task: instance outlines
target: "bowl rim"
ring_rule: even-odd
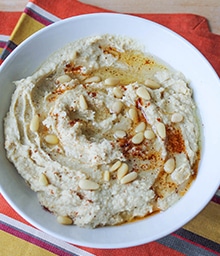
[[[81,20],[90,18],[111,17],[122,17],[126,19],[138,20],[142,21],[147,24],[152,24],[180,39],[181,41],[196,52],[208,65],[210,70],[217,79],[219,79],[218,76],[209,62],[199,50],[188,41],[181,36],[175,32],[166,27],[155,22],[141,17],[133,16],[129,14],[111,13],[105,12],[107,13],[100,13],[84,14],[71,17],[56,22],[36,32],[25,40],[19,45],[16,48],[5,60],[0,67],[0,75],[10,64],[16,56],[18,52],[24,48],[28,44],[37,37],[41,35],[46,33],[54,28],[58,26],[62,26],[63,24],[77,20]],[[118,244],[103,243],[101,244],[98,243],[94,245],[93,243],[70,240],[66,238],[64,239],[62,235],[56,234],[40,225],[29,216],[25,214],[7,194],[7,190],[6,192],[0,183],[1,193],[6,199],[13,208],[23,217],[29,222],[35,226],[38,227],[45,232],[62,240],[67,240],[65,241],[75,243],[78,245],[90,247],[95,248],[123,248],[140,245],[145,243],[153,241],[171,233],[177,229],[171,226],[169,230],[164,231],[156,236],[156,235],[149,241],[146,238],[140,239],[128,245],[127,242],[121,242]],[[208,195],[206,195],[206,198],[202,205],[194,211],[193,215],[184,218],[179,224],[179,228],[181,227],[198,214],[207,204],[211,199],[214,194],[219,187],[220,179],[217,185],[210,190]],[[127,224],[131,226],[134,224],[132,223]],[[168,208],[167,212],[170,210]]]

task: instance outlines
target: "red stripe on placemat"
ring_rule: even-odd
[[[0,48],[4,48],[7,42],[3,41],[0,41]]]
[[[53,23],[53,21],[52,21],[47,18],[43,16],[37,12],[30,8],[26,7],[24,11],[24,13],[25,13],[37,21],[46,26],[47,26]]]
[[[213,196],[212,201],[218,204],[220,204],[220,198],[219,194],[220,194],[220,189],[216,192],[219,192],[217,193]]]

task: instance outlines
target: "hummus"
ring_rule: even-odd
[[[199,158],[199,144],[200,136],[195,104],[192,97],[192,91],[183,75],[179,72],[173,70],[156,58],[145,53],[143,48],[136,42],[128,38],[110,35],[88,37],[72,43],[52,55],[33,75],[16,82],[16,89],[12,98],[10,109],[5,119],[5,146],[8,158],[28,184],[37,194],[41,205],[56,215],[59,222],[65,224],[73,224],[83,227],[95,227],[122,223],[146,216],[154,212],[165,210],[170,207],[185,194],[196,174]]]

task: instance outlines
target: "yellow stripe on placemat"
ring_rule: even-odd
[[[20,18],[16,26],[11,35],[10,40],[14,42],[17,46],[18,45],[27,38],[31,35],[44,27],[46,27],[45,26],[31,17],[24,13],[23,13]]]
[[[0,256],[14,256],[12,255],[21,256],[47,256],[52,256],[57,255],[42,248],[30,243],[26,241],[16,237],[3,231],[0,231],[1,243],[1,247]]]
[[[213,202],[210,202],[203,210],[203,211],[199,213],[194,219],[184,226],[184,230],[185,229],[203,237],[213,241],[219,244],[220,244],[220,205]]]

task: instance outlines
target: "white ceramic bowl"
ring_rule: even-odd
[[[220,83],[218,77],[209,63],[193,46],[181,37],[164,27],[150,21],[132,16],[117,14],[91,14],[70,18],[56,23],[38,32],[29,38],[13,51],[0,68],[0,111],[1,125],[9,107],[11,95],[14,89],[12,82],[32,74],[45,60],[52,53],[69,42],[88,36],[107,33],[123,35],[137,39],[145,46],[146,50],[162,59],[176,69],[184,73],[189,80],[194,91],[194,97],[199,109],[203,128],[202,152],[198,175],[195,181],[184,197],[172,207],[166,211],[136,222],[113,227],[105,227],[92,230],[71,226],[65,226],[58,224],[55,217],[40,206],[35,193],[30,190],[16,171],[12,164],[6,159],[4,147],[3,124],[0,129],[0,174],[1,192],[12,207],[29,222],[40,229],[56,237],[75,244],[97,248],[117,248],[128,247],[145,243],[158,239],[178,229],[189,221],[201,211],[213,196],[220,182],[219,167],[220,121],[219,111],[220,107]]]

